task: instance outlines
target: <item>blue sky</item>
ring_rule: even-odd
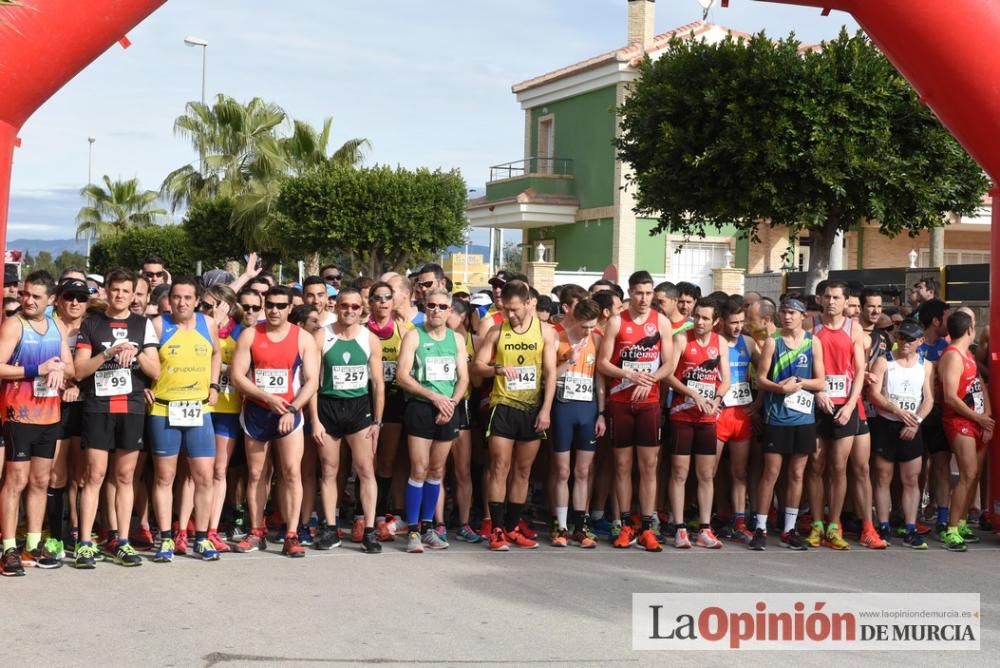
[[[207,94],[225,93],[244,100],[257,96],[279,104],[292,116],[319,125],[326,116],[334,117],[333,143],[364,136],[374,144],[367,162],[460,169],[471,188],[484,185],[490,165],[521,158],[523,116],[510,90],[512,84],[625,44],[626,0],[505,0],[498,2],[448,0],[388,1],[298,0],[279,4],[257,0],[171,0],[128,35],[134,44],[127,51],[115,45],[53,97],[23,126],[21,148],[15,151],[8,238],[70,238],[75,232],[74,216],[82,203],[78,190],[87,182],[88,136],[94,135],[93,176],[138,177],[146,188],[157,189],[168,171],[196,159],[187,143],[172,134],[173,119],[183,112],[185,102],[201,96],[201,49],[184,47],[184,36],[195,35],[208,40]],[[782,36],[794,30],[801,40],[813,42],[834,36],[844,23],[857,28],[844,13],[821,18],[818,10],[742,0],[732,0],[730,9],[714,9],[709,20],[739,30]],[[657,33],[702,17],[697,0],[661,0],[657,4]],[[478,230],[473,239],[482,243],[486,233]]]

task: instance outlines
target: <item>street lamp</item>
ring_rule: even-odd
[[[207,49],[208,43],[205,39],[193,36],[189,36],[184,39],[184,44],[188,47],[192,48],[197,47],[201,47],[203,52],[202,65],[201,96],[201,104],[205,105],[206,73]],[[199,170],[203,175],[204,171],[204,151],[200,150],[199,163]]]
[[[88,186],[93,183],[92,176],[92,166],[93,146],[96,141],[96,137],[92,136],[88,136],[88,171],[87,184]],[[87,238],[87,260],[88,270],[90,267],[90,260],[91,248],[95,231],[93,228]]]

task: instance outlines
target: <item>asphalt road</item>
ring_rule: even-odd
[[[407,555],[400,539],[380,555],[366,555],[350,544],[329,552],[310,551],[305,559],[289,560],[274,552],[224,556],[219,562],[205,563],[181,556],[171,565],[149,563],[129,570],[106,562],[93,571],[30,569],[26,577],[0,580],[0,602],[4,609],[3,665],[198,666],[310,666],[419,663],[430,665],[717,665],[822,666],[847,664],[891,666],[938,665],[997,665],[1000,646],[1000,540],[990,537],[964,554],[945,553],[935,541],[925,553],[896,546],[880,553],[854,546],[850,552],[793,553],[774,545],[761,554],[728,543],[722,551],[666,549],[660,554],[614,550],[604,543],[595,551],[576,548],[490,553],[484,547],[454,543],[449,551]],[[982,649],[979,653],[635,652],[630,648],[631,594],[635,592],[980,592],[982,605]]]

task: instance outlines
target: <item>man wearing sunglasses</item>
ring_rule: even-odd
[[[317,445],[321,472],[321,496],[325,518],[316,545],[318,549],[330,549],[340,543],[336,538],[337,476],[342,445],[345,441],[351,452],[353,465],[360,483],[363,516],[355,518],[351,537],[356,543],[359,537],[365,553],[379,553],[383,550],[375,532],[377,489],[375,477],[375,452],[382,423],[385,399],[380,339],[362,323],[362,301],[360,292],[353,288],[346,288],[339,292],[337,299],[338,321],[318,331],[314,340],[321,353],[321,381],[318,395],[310,399],[313,437]]]
[[[40,542],[47,492],[60,424],[60,392],[65,374],[72,375],[74,367],[67,342],[54,320],[44,310],[53,302],[55,287],[52,277],[45,270],[28,274],[23,283],[20,316],[6,319],[0,331],[0,377],[3,381],[2,402],[4,419],[3,435],[7,450],[5,475],[1,491],[3,550],[0,574],[7,576],[24,576],[23,564],[44,568],[58,568],[62,563]],[[26,503],[27,538],[23,553],[19,553],[15,542],[21,494],[27,489]]]
[[[932,364],[918,355],[918,349],[923,337],[923,329],[914,320],[906,320],[896,334],[897,348],[887,357],[881,356],[876,358],[870,372],[869,396],[878,416],[871,419],[875,472],[875,502],[880,536],[888,543],[890,539],[889,517],[891,502],[891,487],[895,466],[899,467],[902,490],[901,503],[906,533],[903,543],[913,549],[926,550],[928,545],[917,531],[916,523],[921,497],[919,478],[924,448],[921,432],[921,424],[933,408],[932,375]]]
[[[320,275],[323,281],[328,284],[333,286],[339,290],[341,286],[342,278],[342,273],[336,265],[330,264],[320,268]]]
[[[415,296],[417,304],[422,307],[426,301],[426,297],[434,290],[441,290],[445,289],[446,276],[444,270],[440,265],[433,263],[429,263],[420,268],[415,280]]]
[[[318,380],[318,357],[313,337],[299,327],[288,322],[292,299],[292,289],[284,286],[273,286],[264,296],[264,310],[266,322],[246,330],[240,335],[230,368],[231,381],[245,398],[241,420],[245,435],[245,446],[248,472],[247,495],[252,531],[235,549],[238,553],[266,549],[266,529],[263,516],[267,485],[262,478],[270,444],[274,444],[280,471],[282,491],[280,509],[287,527],[282,553],[290,557],[306,556],[296,532],[302,504],[301,460],[303,456],[302,409],[316,392]]]
[[[169,273],[166,269],[163,259],[157,256],[149,256],[143,261],[142,268],[142,276],[146,278],[150,283],[151,289],[155,289],[157,286],[170,283],[170,277]]]

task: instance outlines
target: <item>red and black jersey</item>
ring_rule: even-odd
[[[628,310],[621,312],[619,331],[615,340],[611,362],[620,368],[643,372],[655,373],[661,365],[661,349],[662,343],[658,325],[658,314],[654,311],[648,312],[645,323],[638,323],[633,320]],[[611,384],[609,393],[611,401],[621,403],[632,403],[634,384],[624,379],[614,379]],[[637,403],[659,403],[659,384],[655,384],[645,400]]]
[[[975,359],[971,352],[963,353],[953,346],[948,346],[945,352],[952,350],[960,354],[963,361],[963,369],[958,383],[957,395],[965,404],[979,414],[984,413],[985,409],[983,385],[978,375]],[[953,409],[949,407],[948,403],[944,402],[942,408],[942,418],[947,419],[959,417]]]
[[[700,345],[691,329],[686,334],[686,345],[680,356],[674,372],[675,377],[707,399],[715,399],[722,378],[720,368],[720,339],[717,333],[710,333],[707,345]],[[691,398],[674,391],[672,395],[670,419],[674,421],[693,422],[716,422],[717,415],[703,415]]]
[[[84,320],[80,328],[77,344],[77,350],[90,350],[92,356],[101,355],[105,350],[122,341],[128,341],[135,345],[139,352],[151,347],[159,348],[159,341],[151,321],[143,316],[131,313],[125,318],[111,318],[102,313],[93,313]],[[144,392],[151,384],[149,379],[142,371],[136,359],[130,367],[131,391],[126,394],[99,396],[95,388],[95,380],[100,373],[106,375],[123,368],[113,359],[104,363],[95,374],[83,380],[80,386],[85,397],[84,413],[145,414],[145,399]]]

